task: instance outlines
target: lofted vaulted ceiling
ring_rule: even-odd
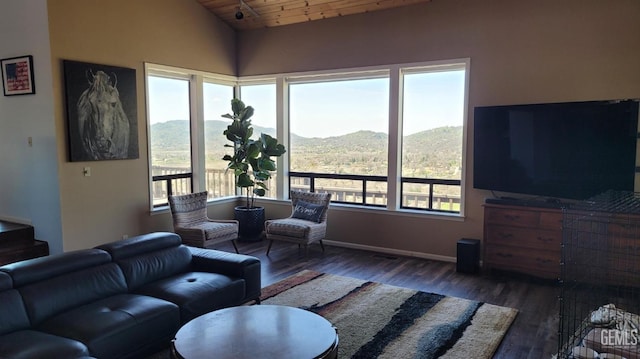
[[[237,30],[245,30],[286,25],[362,13],[375,11],[428,2],[432,0],[196,0],[219,18]],[[235,18],[239,11],[243,14],[242,19]]]

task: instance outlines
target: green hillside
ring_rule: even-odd
[[[359,131],[348,135],[324,138],[306,138],[292,134],[289,151],[292,171],[328,173],[342,173],[368,175],[387,175],[387,134],[368,131]],[[460,178],[462,142],[462,126],[437,128],[404,137],[403,164],[403,175],[409,177]],[[177,120],[151,125],[151,149],[155,163],[167,166],[177,166],[184,165],[189,155],[189,134],[188,121]],[[222,134],[228,125],[227,121],[212,120],[205,123],[205,135],[206,161],[211,168],[225,168],[226,163],[220,159],[231,150],[223,146],[229,143]],[[256,136],[262,132],[275,136],[275,129],[253,126]]]

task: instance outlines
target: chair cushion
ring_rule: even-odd
[[[85,345],[78,341],[37,331],[29,330],[22,330],[0,336],[0,351],[6,358],[19,359],[40,359],[44,358],[61,359],[86,357],[90,356],[88,348]]]
[[[187,227],[187,229],[196,229],[204,231],[206,239],[210,240],[212,239],[223,238],[231,236],[235,238],[234,236],[237,236],[238,230],[238,226],[234,223],[203,222],[196,225],[192,225]]]
[[[298,238],[306,238],[310,230],[313,225],[317,225],[317,223],[295,218],[286,218],[284,219],[272,220],[268,222],[266,229],[267,234],[275,235]]]
[[[301,200],[298,200],[295,206],[291,217],[315,222],[320,222],[325,208],[325,206],[320,204],[315,204]]]
[[[209,222],[211,223],[201,225],[205,231],[207,239],[213,239],[231,236],[237,236],[238,230],[238,225],[234,223],[213,223]],[[215,224],[215,226],[212,225]]]
[[[206,206],[207,196],[207,191],[177,196],[169,196],[169,202],[174,224],[174,227],[180,227],[189,226],[207,220],[207,210]]]
[[[137,293],[166,300],[176,304],[180,307],[182,324],[198,316],[211,311],[234,305],[242,301],[245,296],[245,283],[243,279],[238,279],[215,273],[199,272],[189,272],[180,274],[151,283],[140,288]]]
[[[100,358],[118,358],[163,340],[169,341],[179,328],[179,309],[175,304],[152,297],[130,294],[119,294],[65,312],[53,317],[42,323],[38,329],[52,334],[74,339],[83,342],[89,348],[91,355]]]

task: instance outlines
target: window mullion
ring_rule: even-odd
[[[402,86],[402,79],[400,75],[400,69],[397,67],[392,67],[389,73],[389,119],[388,123],[389,129],[388,143],[387,194],[387,209],[393,211],[397,210],[400,206],[400,193],[401,189],[400,182],[401,167],[402,125],[401,110],[402,96],[401,92]]]
[[[191,151],[193,180],[193,191],[196,192],[204,191],[206,189],[205,162],[204,115],[204,108],[203,104],[204,100],[203,79],[203,75],[193,75],[190,80],[191,135]]]
[[[277,137],[286,149],[290,149],[289,116],[289,105],[288,86],[284,78],[280,76],[276,80],[276,131]],[[288,176],[290,161],[289,162],[290,150],[283,155],[277,158],[277,188],[278,198],[288,200],[289,198],[289,176]]]

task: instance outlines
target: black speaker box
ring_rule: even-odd
[[[480,245],[480,240],[474,239],[468,239],[464,238],[457,241],[457,257],[456,268],[457,272],[464,273],[479,273]]]

